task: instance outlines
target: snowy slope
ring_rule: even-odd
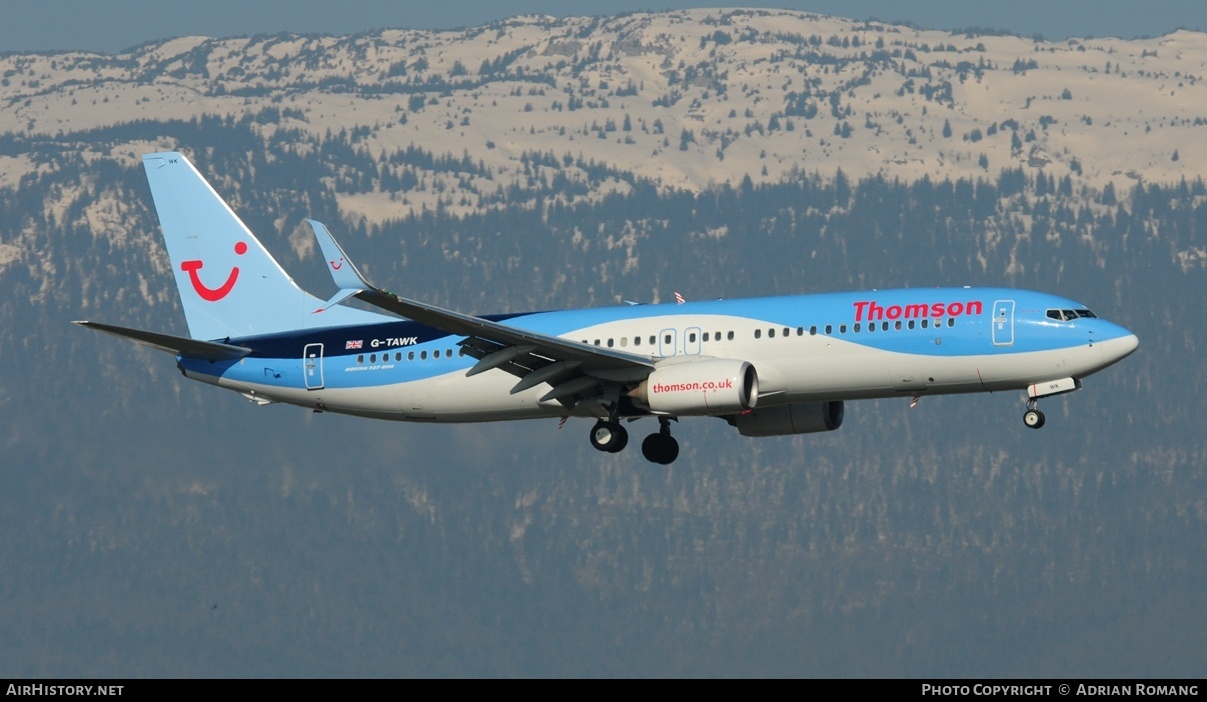
[[[1207,34],[1182,31],[1149,40],[1091,39],[1048,42],[1011,36],[972,36],[784,11],[702,9],[594,18],[523,17],[456,31],[389,30],[346,37],[281,35],[226,39],[187,37],[146,45],[116,56],[76,53],[10,55],[0,58],[0,132],[47,136],[139,120],[191,119],[204,114],[241,116],[276,107],[280,126],[303,130],[319,140],[329,133],[380,154],[415,144],[436,153],[467,154],[486,165],[493,177],[446,181],[444,196],[464,209],[475,209],[478,196],[526,178],[579,177],[575,168],[556,165],[567,154],[654,179],[664,186],[699,190],[713,183],[780,180],[802,171],[831,176],[840,168],[850,177],[881,173],[901,179],[975,177],[1022,166],[1093,187],[1200,177],[1207,168],[1207,107]],[[368,193],[347,198],[343,206],[374,219],[399,215],[436,201],[431,189],[422,193]],[[150,129],[146,140],[109,149],[104,157],[187,144],[160,143]],[[0,188],[30,167],[25,158],[0,158]],[[534,151],[552,153],[557,162],[525,174],[520,155]]]

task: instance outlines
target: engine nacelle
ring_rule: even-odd
[[[730,422],[743,436],[760,437],[810,433],[835,430],[841,426],[845,410],[843,401],[831,401],[827,402],[804,402],[766,407],[730,417]]]
[[[684,362],[657,369],[628,395],[653,411],[680,416],[703,415],[722,415],[740,412],[753,408],[756,404],[758,395],[758,380],[756,370],[749,362],[725,359],[715,359]]]

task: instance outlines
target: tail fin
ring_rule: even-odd
[[[143,155],[143,162],[168,251],[191,337],[206,340],[255,335],[291,330],[390,321],[391,317],[340,306],[320,311],[323,302],[300,289],[183,154],[172,152]]]

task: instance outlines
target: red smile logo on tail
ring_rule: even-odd
[[[344,262],[344,258],[340,256],[338,262],[334,261],[329,261],[330,266],[334,270],[339,270],[342,266]]]
[[[226,297],[232,290],[237,280],[240,270],[237,266],[233,267],[225,282],[217,288],[210,288],[201,282],[198,272],[205,264],[200,260],[181,261],[181,269],[189,274],[191,284],[199,296],[208,302],[216,302]],[[237,255],[244,255],[248,248],[247,243],[239,242],[234,245],[234,250]]]

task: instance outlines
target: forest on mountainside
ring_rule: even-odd
[[[0,155],[28,158],[38,166],[0,194],[0,339],[4,461],[0,524],[4,531],[0,671],[11,676],[208,675],[561,675],[1194,676],[1205,664],[1203,582],[1207,581],[1207,447],[1201,430],[1207,190],[1201,180],[1094,191],[1036,169],[1012,168],[975,180],[826,179],[806,172],[779,184],[719,185],[699,193],[663,188],[616,167],[576,163],[587,184],[614,181],[613,194],[545,176],[540,163],[570,154],[526,153],[533,175],[472,214],[436,207],[404,219],[377,221],[342,214],[340,194],[437,188],[433,172],[468,180],[492,175],[473,158],[413,148],[378,157],[357,146],[351,133],[311,141],[287,130],[259,131],[253,118],[190,121],[148,121],[43,139],[9,134],[0,139]],[[590,450],[582,421],[451,427],[395,424],[250,405],[240,397],[181,379],[169,357],[70,326],[80,318],[178,334],[185,331],[141,165],[136,158],[80,156],[149,141],[177,142],[302,286],[322,297],[332,289],[301,219],[324,220],[372,281],[413,298],[476,313],[693,299],[869,288],[998,285],[1062,293],[1138,333],[1141,350],[1070,395],[1045,402],[1049,424],[1039,433],[1023,428],[1021,395],[995,395],[849,403],[846,424],[833,434],[751,440],[713,419],[684,420],[676,429],[685,451],[671,468],[649,465],[633,450],[612,457]]]

